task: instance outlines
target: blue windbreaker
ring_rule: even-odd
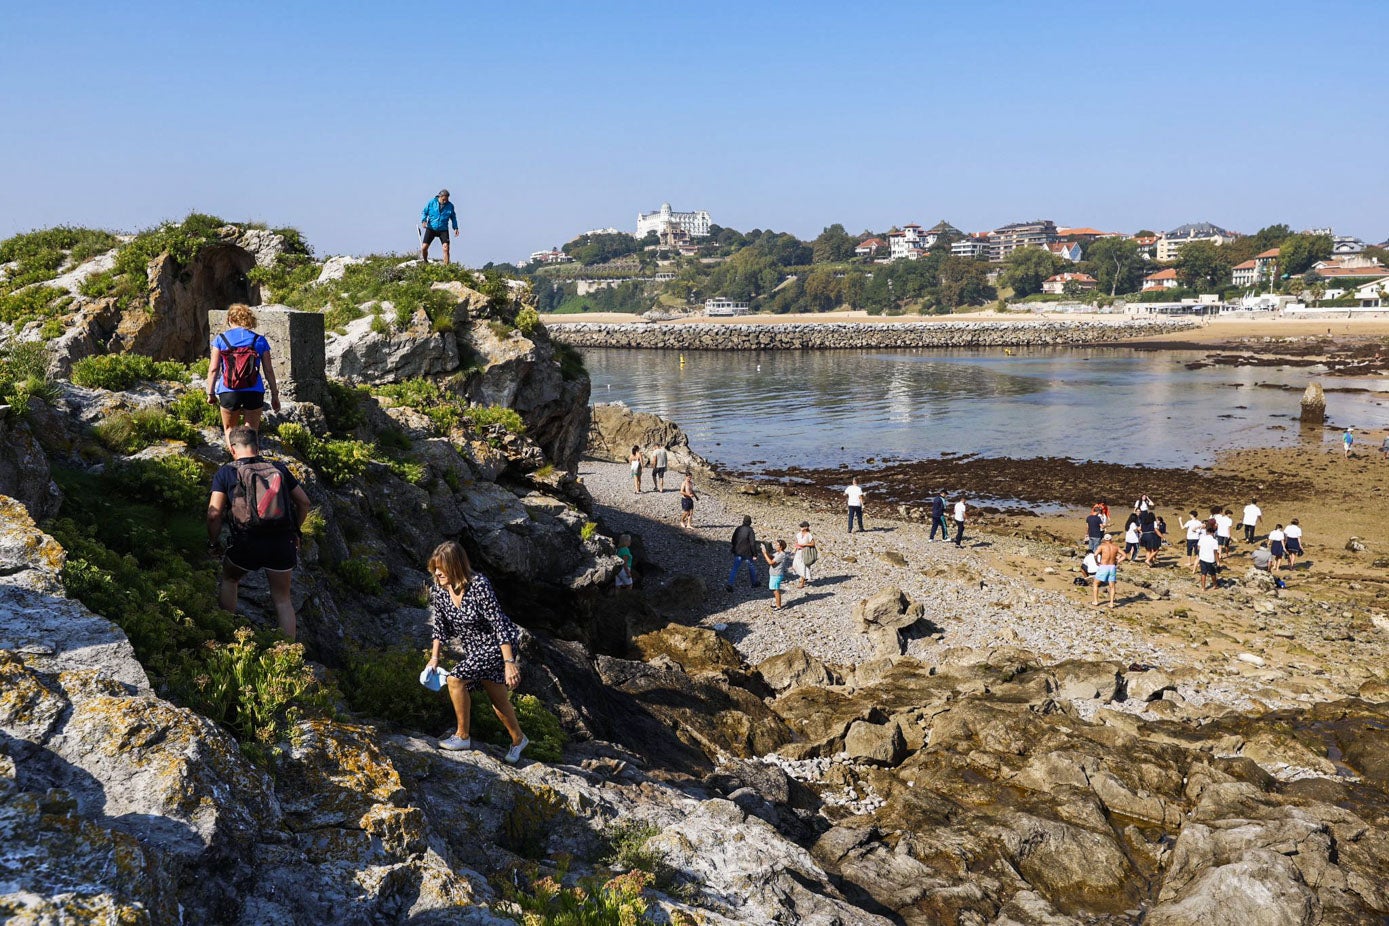
[[[428,227],[437,231],[446,231],[451,224],[454,231],[458,231],[458,224],[453,203],[451,202],[441,204],[436,196],[430,199],[422,211],[421,219]]]

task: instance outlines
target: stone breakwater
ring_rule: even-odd
[[[899,348],[1018,347],[1086,345],[1176,332],[1198,327],[1201,323],[1193,319],[1124,318],[1112,320],[1074,320],[961,322],[757,324],[716,323],[674,324],[637,323],[627,324],[560,323],[547,326],[553,340],[577,347],[700,350],[886,349]]]

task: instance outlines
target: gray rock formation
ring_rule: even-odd
[[[603,403],[592,406],[591,426],[587,436],[586,454],[597,459],[619,462],[626,461],[633,446],[639,446],[644,453],[657,446],[665,447],[669,454],[670,468],[677,472],[686,469],[707,469],[708,462],[690,450],[687,436],[677,424],[653,414],[636,412],[621,403]]]
[[[42,520],[55,514],[61,501],[61,492],[51,478],[48,457],[29,424],[4,410],[0,410],[0,494],[18,500],[36,520]]]
[[[353,384],[363,383],[376,384],[396,382],[406,379],[445,374],[458,370],[460,363],[458,344],[452,332],[440,333],[433,331],[431,321],[423,310],[416,311],[404,329],[396,330],[390,321],[391,313],[389,307],[380,318],[385,319],[384,330],[372,330],[383,327],[377,316],[369,314],[347,324],[344,334],[328,333],[325,351],[327,377]]]
[[[1324,392],[1320,384],[1313,382],[1308,385],[1301,399],[1299,420],[1304,423],[1313,424],[1319,424],[1324,423],[1326,415],[1326,402]]]
[[[853,620],[872,641],[875,654],[886,656],[895,656],[905,653],[908,641],[908,633],[925,621],[925,606],[921,603],[911,603],[901,589],[893,587],[882,591],[856,604],[853,609]]]

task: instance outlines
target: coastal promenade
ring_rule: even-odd
[[[1170,336],[1200,328],[1201,321],[1189,318],[1132,318],[1117,316],[1094,316],[1081,319],[992,316],[985,318],[974,315],[935,320],[883,320],[862,318],[846,321],[841,317],[741,318],[736,321],[686,320],[671,322],[569,322],[566,316],[551,316],[545,321],[553,339],[572,346],[647,349],[714,350],[880,349],[901,348],[1018,347],[1087,345],[1154,336]]]

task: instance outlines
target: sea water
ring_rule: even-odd
[[[993,349],[969,350],[679,351],[583,349],[596,403],[614,401],[673,420],[686,431],[694,451],[737,472],[771,474],[784,467],[828,468],[937,457],[946,453],[1018,458],[1052,457],[1152,466],[1208,466],[1220,451],[1237,448],[1289,446],[1303,440],[1340,440],[1336,427],[1381,428],[1389,424],[1389,376],[1328,377],[1320,367],[1186,366],[1207,356],[1197,351],[1137,351],[1121,348]],[[1309,432],[1297,420],[1302,390],[1313,380],[1326,387],[1328,428]]]

